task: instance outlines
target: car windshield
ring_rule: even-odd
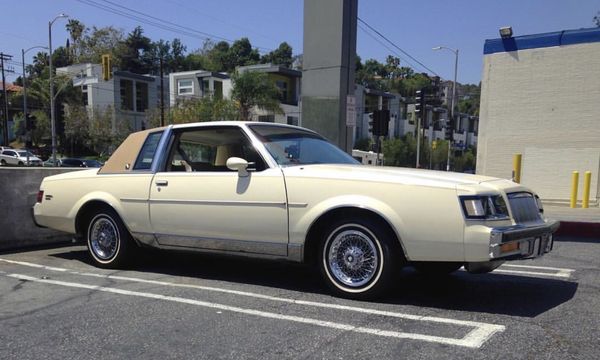
[[[249,125],[250,128],[264,144],[266,148],[278,164],[283,166],[292,165],[315,164],[359,164],[356,160],[337,147],[315,133],[299,129],[279,126],[259,125]]]
[[[18,155],[21,157],[28,157],[26,156],[32,157],[36,155],[34,155],[30,152],[26,151],[18,151]]]

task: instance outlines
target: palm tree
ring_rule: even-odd
[[[81,54],[81,44],[83,36],[86,31],[85,25],[78,20],[74,19],[70,19],[67,24],[66,28],[70,35],[71,45],[71,55],[73,58],[73,62],[77,63]]]

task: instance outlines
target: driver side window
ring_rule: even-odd
[[[252,146],[241,129],[234,127],[212,127],[208,128],[200,128],[182,129],[176,133],[171,146],[170,154],[165,171],[183,171],[187,172],[200,171],[231,171],[225,164],[230,157],[237,157],[242,158],[251,163],[248,168],[255,171],[263,171],[266,167],[265,162]]]

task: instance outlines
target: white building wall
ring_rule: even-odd
[[[573,170],[592,171],[592,179],[598,179],[600,156],[598,152],[600,145],[600,42],[589,43],[496,53],[484,56],[484,60],[478,141],[477,173],[505,178],[511,178],[513,154],[523,153],[522,184],[541,190],[544,199],[568,199],[569,180]],[[598,196],[597,185],[592,188],[593,198]]]

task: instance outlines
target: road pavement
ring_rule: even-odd
[[[385,298],[373,302],[355,301],[329,296],[314,270],[290,263],[193,254],[169,253],[145,253],[133,267],[123,270],[105,270],[93,267],[83,246],[71,246],[0,254],[0,359],[132,358],[155,359],[195,358],[202,359],[392,359],[405,358],[428,359],[498,359],[597,359],[600,351],[600,243],[579,239],[556,242],[553,252],[539,259],[509,263],[489,274],[471,275],[461,270],[447,277],[433,278],[423,277],[408,267],[399,274],[396,288]]]

